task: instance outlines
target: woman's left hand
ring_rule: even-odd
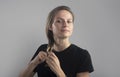
[[[65,75],[60,65],[59,59],[57,57],[53,52],[48,52],[48,57],[46,58],[46,62],[51,70],[59,77],[64,77]]]

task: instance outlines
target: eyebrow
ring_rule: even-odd
[[[55,19],[59,19],[64,20],[63,18],[58,17]],[[68,20],[74,20],[70,18],[69,18]]]

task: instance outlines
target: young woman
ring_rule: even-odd
[[[89,77],[89,73],[94,71],[93,66],[92,64],[90,55],[87,50],[83,49],[79,47],[74,44],[72,44],[69,40],[69,38],[72,34],[73,30],[74,16],[70,8],[66,6],[59,6],[55,8],[49,13],[46,26],[46,34],[48,38],[48,44],[44,44],[40,46],[36,52],[28,65],[25,69],[20,75],[20,77],[33,77],[37,71],[38,77]]]

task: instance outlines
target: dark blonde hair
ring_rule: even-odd
[[[73,22],[74,20],[74,15],[70,8],[67,6],[59,6],[55,8],[48,14],[48,16],[46,24],[46,33],[48,40],[48,46],[47,51],[51,51],[53,45],[55,41],[54,42],[53,32],[50,30],[49,29],[52,25],[54,21],[54,19],[57,13],[62,10],[66,10],[71,13],[71,14],[73,18]]]

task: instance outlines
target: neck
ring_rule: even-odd
[[[56,51],[61,51],[65,49],[70,46],[70,43],[68,38],[66,39],[55,39],[55,43],[53,47]]]

